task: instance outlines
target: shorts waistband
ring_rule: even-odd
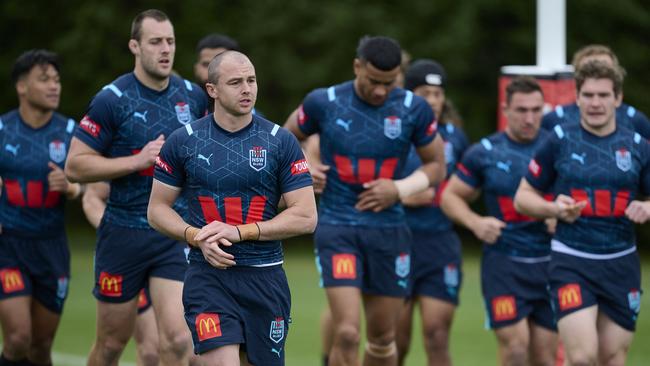
[[[596,260],[607,260],[622,257],[635,252],[637,250],[636,246],[618,252],[605,254],[599,254],[591,253],[580,251],[570,247],[563,243],[557,240],[553,239],[551,242],[551,249],[552,251],[578,257]]]

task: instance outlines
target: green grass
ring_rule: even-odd
[[[292,292],[293,306],[292,316],[293,322],[286,346],[287,366],[320,365],[319,315],[325,303],[324,291],[318,287],[318,276],[314,265],[311,244],[305,241],[293,240],[285,245],[286,259],[285,266]],[[94,236],[90,229],[84,227],[71,234],[70,241],[72,248],[72,277],[69,296],[54,347],[55,352],[62,354],[84,356],[88,353],[94,338],[95,330],[95,301],[91,293],[93,278],[92,267],[94,243]],[[478,250],[474,244],[470,250],[465,249],[464,268],[465,274],[463,287],[461,293],[461,305],[456,313],[451,336],[451,348],[452,358],[456,365],[497,365],[496,343],[492,333],[484,329],[483,305],[480,293]],[[641,315],[637,327],[637,331],[628,359],[628,365],[647,365],[650,353],[646,347],[650,342],[650,316]],[[413,343],[408,359],[407,365],[425,365],[425,358],[420,333],[421,329],[417,325],[414,329]],[[122,361],[135,362],[134,344],[130,343],[123,356]],[[643,283],[650,283],[650,263],[646,260],[643,267]],[[650,298],[644,295],[642,308],[650,310]],[[75,366],[80,363],[68,364],[60,362],[56,365]]]

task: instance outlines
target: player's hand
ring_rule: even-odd
[[[48,175],[48,180],[49,190],[58,192],[67,193],[69,183],[65,176],[64,171],[56,164],[52,162],[48,162],[48,167],[50,168],[50,172]]]
[[[559,219],[568,223],[573,223],[581,215],[581,211],[586,207],[588,201],[582,201],[576,202],[572,197],[561,194],[556,197],[555,202],[557,209],[556,215],[555,216]]]
[[[234,260],[234,256],[224,251],[220,246],[232,246],[232,240],[229,240],[228,237],[232,238],[232,232],[229,236],[229,232],[228,227],[235,229],[235,235],[237,240],[239,239],[239,235],[234,226],[217,221],[214,221],[204,227],[195,235],[194,240],[198,242],[199,247],[202,251],[204,258],[213,266],[220,269],[225,269],[236,264]]]
[[[366,189],[359,195],[355,208],[360,211],[368,211],[379,212],[393,205],[398,201],[399,197],[398,191],[393,180],[383,178],[366,183],[362,186]]]
[[[633,222],[639,224],[643,224],[650,219],[650,202],[634,200],[626,207],[625,216]]]
[[[309,162],[309,171],[312,177],[314,193],[320,194],[324,191],[326,184],[327,173],[330,168],[330,166],[322,164],[319,162]]]
[[[136,171],[140,171],[148,168],[152,166],[155,162],[165,141],[165,138],[163,134],[160,134],[157,139],[148,142],[142,149],[139,153],[135,155],[136,159]]]
[[[232,245],[232,243],[239,242],[240,240],[240,235],[236,226],[231,225],[218,221],[214,221],[209,224],[204,226],[197,234],[194,239],[198,241],[205,241],[211,243],[216,243]]]
[[[485,217],[481,217],[472,225],[471,229],[476,237],[484,242],[489,244],[493,244],[497,241],[501,234],[501,230],[506,226],[506,223],[494,217],[489,216]]]
[[[548,218],[544,220],[544,224],[545,222],[547,232],[551,235],[554,235],[556,231],[557,223],[557,219],[555,218]]]

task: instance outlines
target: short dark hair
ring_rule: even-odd
[[[518,76],[513,78],[506,88],[506,104],[509,105],[511,101],[514,94],[516,93],[531,94],[529,93],[539,92],[543,95],[543,91],[536,79],[530,76]]]
[[[617,96],[621,94],[624,80],[624,73],[621,68],[622,67],[616,65],[612,66],[600,60],[592,60],[588,61],[576,71],[575,78],[576,84],[576,88],[579,93],[583,85],[587,79],[610,79],[613,83],[614,95]]]
[[[30,72],[34,66],[39,65],[44,66],[51,65],[59,72],[59,65],[58,56],[53,52],[43,49],[31,49],[20,55],[16,60],[13,66],[11,77],[14,84],[21,78]]]
[[[391,38],[383,36],[365,36],[360,39],[357,50],[357,58],[364,62],[368,62],[378,69],[384,71],[390,71],[400,66],[402,57],[401,48],[398,42]]]
[[[223,48],[227,50],[241,51],[240,47],[237,41],[232,38],[225,35],[216,33],[212,33],[202,38],[197,44],[196,49],[196,53],[199,54],[202,50],[207,48],[210,49]]]
[[[169,18],[165,13],[157,9],[148,9],[138,14],[134,19],[132,23],[131,30],[131,39],[138,41],[140,41],[143,21],[147,18],[151,18],[159,22],[167,21]]]

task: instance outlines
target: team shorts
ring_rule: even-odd
[[[481,269],[481,278],[482,290],[485,303],[487,318],[486,327],[493,329],[497,329],[514,324],[527,317],[538,325],[553,331],[557,329],[548,291],[548,280],[549,262],[548,258],[514,258],[493,250],[483,250]]]
[[[639,313],[642,295],[640,265],[638,253],[634,252],[617,258],[604,260],[583,258],[553,251],[550,267],[550,286],[553,305],[558,320],[574,312],[594,305],[617,324],[630,331],[634,331]]]
[[[459,293],[462,282],[462,269],[461,246],[460,240],[453,230],[433,233],[428,231],[412,230],[413,239],[412,246],[412,287],[411,296],[426,296],[441,300],[458,305]]]
[[[70,256],[66,236],[63,234],[45,239],[28,238],[5,233],[0,236],[0,279],[1,285],[0,300],[6,299],[18,296],[30,296],[54,313],[61,314],[68,291],[68,285],[70,277]]]
[[[156,277],[178,281],[183,281],[187,263],[184,251],[185,245],[167,237],[151,229],[133,229],[102,222],[98,230],[98,237],[95,256],[95,283],[93,294],[100,301],[116,303],[122,303],[132,300],[148,282],[149,277]]]
[[[410,290],[411,246],[412,237],[410,231],[406,225],[383,228],[375,228],[351,226],[340,226],[319,224],[315,233],[316,259],[317,267],[321,276],[321,285],[325,287],[333,287],[348,286],[360,288],[364,294],[397,297],[407,297]]]
[[[185,318],[192,335],[195,353],[200,354],[222,346],[239,344],[242,351],[246,352],[249,362],[254,365],[284,365],[285,355],[284,348],[290,322],[291,297],[286,276],[281,265],[266,267],[231,267],[225,270],[215,268],[205,261],[191,260],[185,279],[183,294],[183,302],[185,313]]]

